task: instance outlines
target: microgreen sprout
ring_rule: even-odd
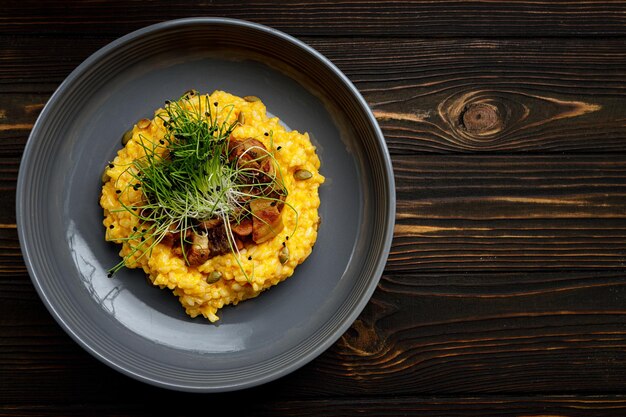
[[[185,261],[185,243],[190,244],[189,233],[198,233],[197,228],[200,222],[217,218],[222,220],[231,251],[236,254],[236,261],[246,278],[251,281],[241,261],[230,223],[237,224],[246,217],[254,216],[248,207],[251,200],[261,198],[283,203],[294,211],[297,225],[298,212],[285,201],[287,192],[279,166],[274,157],[272,132],[269,133],[271,146],[263,157],[269,157],[274,168],[272,176],[250,166],[239,164],[229,156],[229,143],[232,131],[242,122],[243,117],[231,117],[235,110],[233,104],[224,106],[210,102],[209,96],[186,93],[177,101],[167,101],[163,111],[157,114],[165,129],[165,136],[154,142],[140,134],[137,141],[143,154],[126,167],[125,172],[132,178],[118,196],[122,209],[138,219],[139,224],[128,237],[116,239],[128,243],[131,249],[121,262],[109,270],[109,276],[146,255],[169,234],[177,232]],[[132,191],[142,193],[141,202],[131,206],[123,203],[121,196]]]

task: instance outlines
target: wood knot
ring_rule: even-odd
[[[372,355],[379,351],[383,347],[383,343],[378,335],[375,328],[369,326],[361,320],[356,320],[348,331],[343,336],[344,343],[349,346],[353,353],[363,356],[367,356]]]
[[[502,123],[497,107],[493,105],[485,103],[473,103],[466,106],[461,113],[461,118],[460,123],[465,129],[469,133],[477,135],[485,135],[492,134],[500,130]]]
[[[461,141],[468,146],[474,147],[479,146],[483,149],[487,146],[491,146],[502,139],[502,133],[510,127],[515,118],[521,119],[527,113],[523,106],[501,93],[481,90],[451,96],[444,100],[438,107],[438,112],[440,116],[452,129],[451,133],[456,140]]]

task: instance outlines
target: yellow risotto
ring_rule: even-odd
[[[222,91],[216,91],[209,95],[192,94],[176,102],[183,108],[196,109],[225,125],[231,125],[230,141],[242,141],[252,137],[262,143],[275,161],[277,173],[286,192],[281,216],[284,227],[273,237],[260,243],[248,242],[193,266],[178,250],[153,236],[136,234],[149,226],[133,208],[145,203],[146,195],[137,181],[137,172],[133,170],[133,162],[145,157],[147,148],[166,159],[169,151],[163,140],[168,135],[168,119],[164,108],[156,110],[154,118],[140,120],[127,135],[127,142],[106,169],[100,203],[104,211],[104,225],[106,229],[106,240],[121,244],[120,255],[123,259],[123,265],[129,268],[143,268],[153,285],[172,290],[190,317],[202,315],[212,322],[218,321],[217,311],[224,306],[255,297],[263,291],[291,276],[295,268],[309,256],[316,241],[319,222],[318,210],[319,204],[318,188],[325,180],[319,172],[320,161],[307,133],[285,130],[276,117],[268,117],[264,103],[255,97],[242,98]]]

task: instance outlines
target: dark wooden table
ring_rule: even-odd
[[[215,414],[217,404],[246,415],[278,415],[561,416],[626,416],[626,2],[444,1],[292,1],[275,4],[265,1],[50,2],[24,1],[0,3],[0,415],[154,415],[171,404],[178,407],[174,414]],[[382,126],[394,163],[398,201],[395,237],[386,270],[370,303],[352,327],[332,348],[305,367],[277,381],[238,393],[202,395],[171,392],[145,385],[109,369],[77,346],[50,317],[30,282],[19,250],[14,211],[16,181],[20,158],[34,120],[54,90],[81,61],[113,39],[148,24],[188,16],[223,16],[250,20],[275,27],[304,40],[331,59],[360,89]]]

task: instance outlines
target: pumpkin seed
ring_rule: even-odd
[[[241,126],[242,125],[245,123],[245,117],[243,113],[244,112],[240,112],[238,116],[238,122]]]
[[[279,260],[281,264],[285,264],[289,259],[289,250],[286,246],[282,248],[279,253]]]
[[[306,180],[311,178],[312,177],[312,173],[310,171],[302,169],[298,169],[300,170],[296,170],[294,174],[294,178],[297,180]]]
[[[133,129],[129,129],[123,134],[121,142],[124,146],[132,139],[133,133]]]
[[[137,126],[141,129],[145,129],[150,126],[151,122],[151,120],[147,119],[143,118],[145,119],[142,119],[137,122]]]
[[[207,284],[211,284],[215,283],[221,279],[223,274],[221,272],[217,271],[212,271],[206,279]]]
[[[198,94],[198,91],[194,89],[190,89],[185,92],[182,97],[187,99],[194,96],[194,95]]]
[[[261,100],[256,96],[253,96],[251,95],[249,96],[242,97],[245,98],[243,99],[249,102],[256,102]]]

